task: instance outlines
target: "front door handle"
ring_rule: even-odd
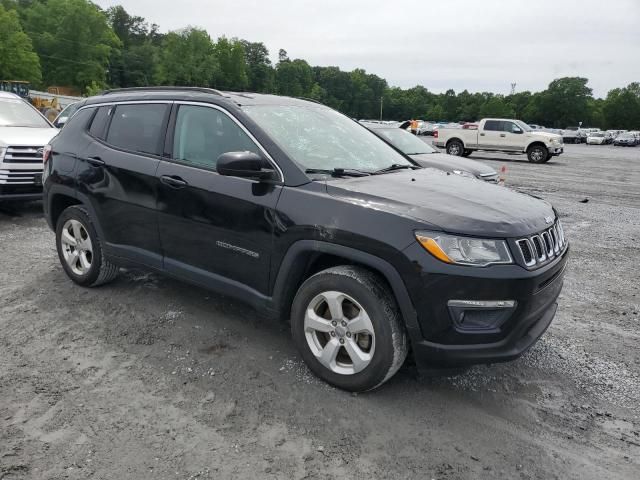
[[[480,136],[485,136],[485,133],[480,133]]]
[[[506,137],[506,134],[502,133],[504,134],[500,134],[500,137]]]
[[[164,175],[160,177],[160,181],[165,184],[173,188],[182,188],[188,185],[186,181],[181,178],[177,176],[172,176]]]
[[[97,156],[92,156],[87,158],[87,162],[92,165],[98,167],[104,166],[105,164],[104,160]]]

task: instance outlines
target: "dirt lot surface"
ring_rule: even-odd
[[[126,271],[114,283],[93,290],[74,286],[61,269],[54,248],[54,237],[41,217],[39,204],[0,210],[0,479],[133,479],[294,478],[635,479],[640,478],[640,168],[640,148],[568,145],[566,154],[545,165],[529,165],[522,156],[476,155],[497,168],[506,165],[507,184],[551,201],[558,208],[573,250],[557,317],[543,339],[520,360],[507,364],[477,367],[456,377],[423,378],[407,365],[379,391],[355,396],[330,387],[311,376],[293,347],[287,323],[265,319],[246,306],[184,284],[144,272]]]

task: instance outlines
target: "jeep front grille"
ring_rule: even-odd
[[[540,266],[552,260],[563,253],[567,246],[567,244],[562,226],[559,219],[553,226],[541,232],[528,237],[519,239],[515,242],[518,248],[522,260],[527,267],[531,268]]]

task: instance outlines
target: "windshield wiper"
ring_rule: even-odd
[[[305,173],[314,174],[327,174],[335,177],[348,176],[356,177],[369,176],[371,173],[355,169],[345,168],[321,169],[309,168],[305,170]]]
[[[385,168],[372,172],[372,174],[380,174],[397,170],[406,169],[412,169],[419,168],[415,165],[405,164],[393,164]]]

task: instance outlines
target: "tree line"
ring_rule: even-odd
[[[143,17],[130,15],[121,5],[104,10],[86,0],[0,0],[0,79],[30,81],[36,88],[54,85],[75,87],[84,94],[93,94],[105,88],[159,85],[201,86],[227,90],[260,92],[311,98],[337,109],[354,118],[380,118],[399,120],[417,118],[438,121],[473,121],[483,117],[519,118],[527,122],[558,128],[582,124],[609,129],[640,129],[640,82],[610,90],[605,98],[595,98],[586,78],[568,77],[553,80],[543,92],[522,91],[509,95],[450,90],[438,95],[421,86],[406,89],[390,86],[385,79],[359,68],[349,72],[333,67],[312,66],[304,59],[290,59],[286,51],[281,48],[276,65],[271,62],[268,49],[263,43],[221,36],[214,40],[205,29],[190,27],[162,34],[158,25],[147,22]]]

